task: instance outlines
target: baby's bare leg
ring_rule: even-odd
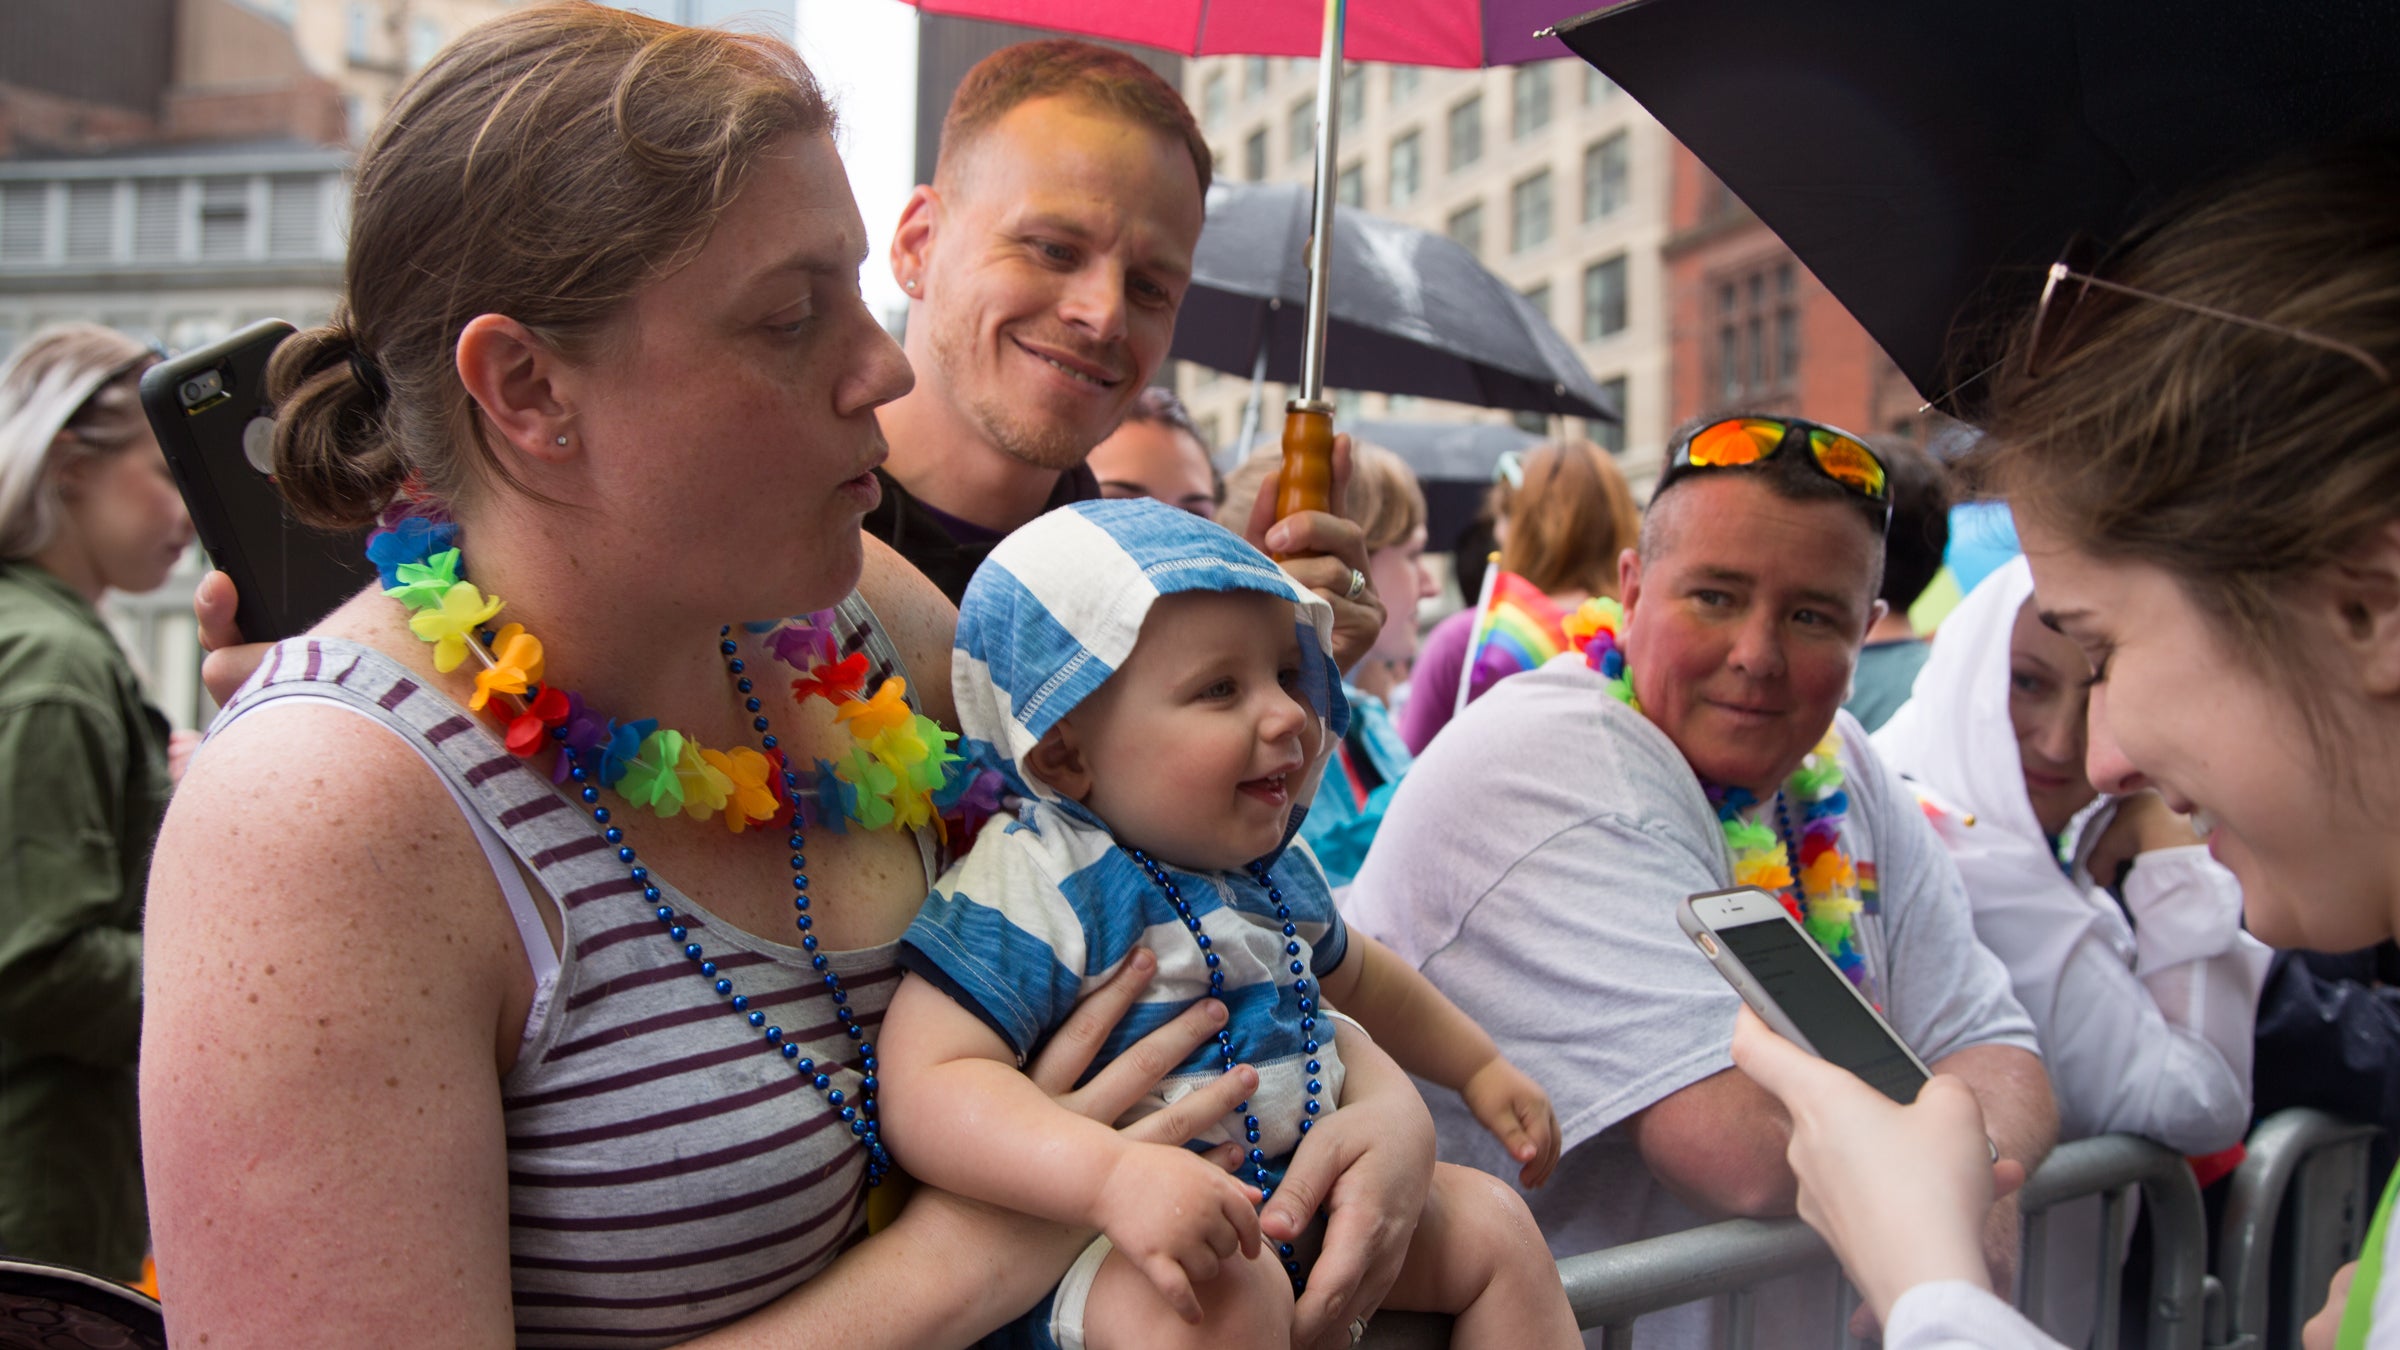
[[[1553,1257],[1523,1200],[1502,1181],[1473,1169],[1437,1163],[1424,1211],[1385,1306],[1403,1310],[1452,1313],[1457,1317],[1452,1343],[1455,1347],[1549,1347],[1572,1350],[1582,1345]]]
[[[1154,1284],[1120,1253],[1110,1252],[1096,1275],[1084,1314],[1084,1343],[1092,1350],[1209,1350],[1219,1346],[1242,1350],[1288,1350],[1295,1301],[1289,1278],[1268,1243],[1257,1258],[1245,1258],[1237,1252],[1212,1280],[1195,1284],[1204,1319],[1197,1325],[1184,1322],[1159,1294]]]

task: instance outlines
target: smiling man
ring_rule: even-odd
[[[890,247],[894,274],[912,299],[905,348],[919,378],[914,392],[881,411],[891,453],[884,471],[884,501],[865,523],[957,601],[975,567],[1002,536],[1050,508],[1102,495],[1084,459],[1119,423],[1166,356],[1202,225],[1211,154],[1180,95],[1137,59],[1090,43],[1061,40],[1013,45],[979,63],[961,84],[946,118],[934,182],[913,192]]]
[[[1691,428],[1674,441],[1637,548],[1619,562],[1625,614],[1580,651],[1497,686],[1434,740],[1401,785],[1344,912],[1420,969],[1553,1094],[1566,1151],[1550,1184],[1527,1197],[1555,1253],[1571,1255],[1732,1216],[1792,1213],[1788,1116],[1730,1063],[1729,1045],[1738,999],[1676,925],[1681,898],[1760,877],[1809,916],[1811,932],[1926,1063],[1974,1086],[2001,1154],[2032,1168],[2053,1142],[2056,1115],[2030,1027],[1997,960],[1976,942],[1959,877],[1910,796],[1840,705],[1877,603],[1889,490],[1879,461],[1851,437],[1794,418],[1733,417]],[[1764,1289],[1755,1322],[1766,1344],[1831,1345],[1838,1280],[1795,1276]],[[1510,1177],[1514,1167],[1438,1094],[1429,1094],[1444,1158]],[[1644,1319],[1651,1339],[1692,1347],[1710,1342],[1712,1307],[1702,1303]],[[1990,1222],[1995,1259],[2014,1259],[2014,1202],[2003,1202]]]

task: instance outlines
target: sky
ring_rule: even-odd
[[[899,0],[616,0],[622,7],[685,24],[722,24],[791,37],[835,104],[840,118],[839,145],[869,238],[870,255],[861,284],[871,309],[893,327],[907,300],[890,273],[885,247],[913,186],[916,8]]]
[[[797,0],[797,47],[837,105],[840,118],[840,148],[867,232],[871,254],[861,280],[871,309],[888,320],[906,307],[906,298],[891,274],[885,249],[913,186],[917,9],[898,0]]]

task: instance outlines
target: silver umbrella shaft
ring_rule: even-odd
[[[1325,0],[1324,27],[1316,97],[1316,155],[1312,228],[1308,260],[1308,299],[1299,398],[1313,403],[1323,401],[1329,274],[1338,165],[1338,106],[1346,0]]]

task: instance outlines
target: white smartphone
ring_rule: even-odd
[[[1909,1104],[1930,1076],[1929,1071],[1772,894],[1746,887],[1691,895],[1678,906],[1678,923],[1708,960],[1768,1026],[1801,1047],[1847,1069],[1897,1102]]]

